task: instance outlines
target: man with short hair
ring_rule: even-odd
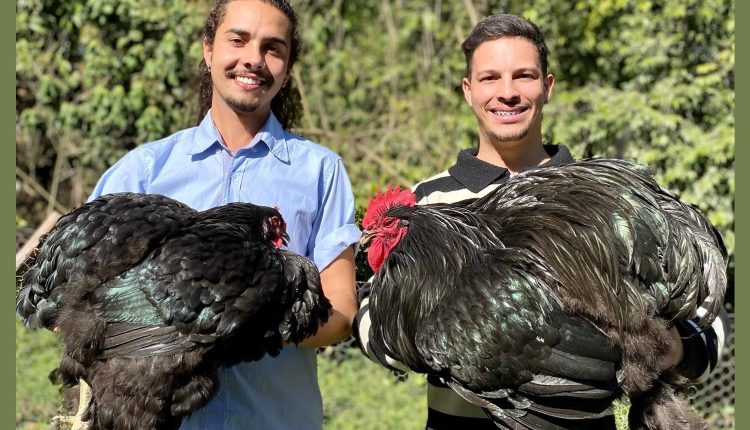
[[[235,365],[219,372],[220,387],[215,398],[183,422],[182,429],[321,429],[323,419],[322,402],[317,381],[316,348],[334,343],[348,335],[356,309],[354,286],[354,245],[360,233],[354,222],[354,201],[348,177],[341,158],[331,151],[286,130],[294,119],[289,100],[291,70],[300,51],[296,15],[286,0],[219,0],[207,18],[204,30],[201,95],[202,109],[206,113],[199,125],[139,147],[127,154],[103,175],[89,199],[108,193],[127,191],[164,194],[200,210],[238,201],[278,207],[287,224],[290,250],[313,260],[321,271],[322,288],[334,309],[329,321],[312,337],[305,340],[299,348],[287,347],[276,357],[266,357],[259,361]]]
[[[553,166],[573,162],[573,158],[565,145],[543,145],[541,128],[543,107],[551,96],[555,79],[547,70],[547,48],[542,33],[534,23],[514,15],[500,14],[489,17],[478,23],[462,45],[466,60],[466,70],[462,85],[465,98],[477,118],[479,137],[479,147],[460,151],[455,166],[418,184],[413,188],[418,204],[451,203],[488,194],[509,178],[522,170],[542,165]],[[662,359],[661,368],[666,369],[677,367],[680,373],[692,379],[706,376],[715,367],[724,337],[724,321],[718,317],[713,326],[699,335],[699,329],[695,321],[681,321],[671,333],[671,351]],[[539,398],[538,403],[553,409],[568,411],[565,419],[529,409],[523,421],[535,429],[616,429],[611,403],[620,393],[613,388],[608,394],[602,391],[597,399],[577,397],[575,393],[559,397]],[[426,428],[435,430],[458,429],[494,429],[498,428],[480,408],[466,401],[435,376],[428,376],[428,410]],[[384,348],[369,337],[370,321],[368,292],[366,286],[360,293],[360,307],[355,320],[355,334],[359,337],[364,353],[388,367],[399,369],[401,364],[383,354]],[[504,428],[527,428],[510,418],[500,426]]]

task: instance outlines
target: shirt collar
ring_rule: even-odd
[[[494,165],[477,158],[478,148],[463,149],[459,152],[456,164],[448,170],[449,174],[462,184],[469,190],[474,193],[478,193],[491,184],[496,183],[509,177],[509,171],[505,168]],[[575,161],[566,146],[562,145],[544,145],[544,149],[551,158],[544,166],[556,166],[565,164]]]
[[[284,130],[272,111],[267,120],[249,144],[238,151],[239,154],[249,149],[260,143],[264,143],[272,154],[282,162],[289,162],[289,152]],[[192,146],[188,152],[189,156],[202,153],[217,146],[224,146],[221,136],[210,114],[210,109],[197,128],[194,141]]]
[[[265,124],[252,140],[250,148],[259,142],[265,143],[268,147],[270,152],[278,159],[283,162],[287,163],[290,161],[288,145],[285,136],[285,132],[273,112],[271,112]]]

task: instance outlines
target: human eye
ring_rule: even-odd
[[[285,55],[285,48],[282,44],[278,43],[271,43],[266,46],[266,51],[270,54],[277,57],[284,57]]]
[[[517,79],[530,80],[535,80],[538,78],[538,74],[532,71],[520,71],[516,76]]]

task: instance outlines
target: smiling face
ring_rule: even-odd
[[[537,50],[529,40],[519,37],[503,37],[484,42],[474,51],[471,61],[471,75],[463,80],[462,85],[466,101],[473,109],[478,121],[480,137],[480,144],[505,145],[517,145],[541,143],[542,107],[550,96],[554,82],[552,74],[543,74]]]
[[[204,39],[204,60],[210,68],[213,86],[212,109],[219,111],[229,109],[239,114],[257,113],[266,116],[270,111],[271,101],[289,77],[289,63],[291,48],[291,33],[289,19],[279,10],[271,5],[258,0],[235,0],[227,4],[223,19],[217,29],[213,44]]]

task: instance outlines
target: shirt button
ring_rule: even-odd
[[[216,149],[216,153],[218,154],[221,153],[221,149]]]

